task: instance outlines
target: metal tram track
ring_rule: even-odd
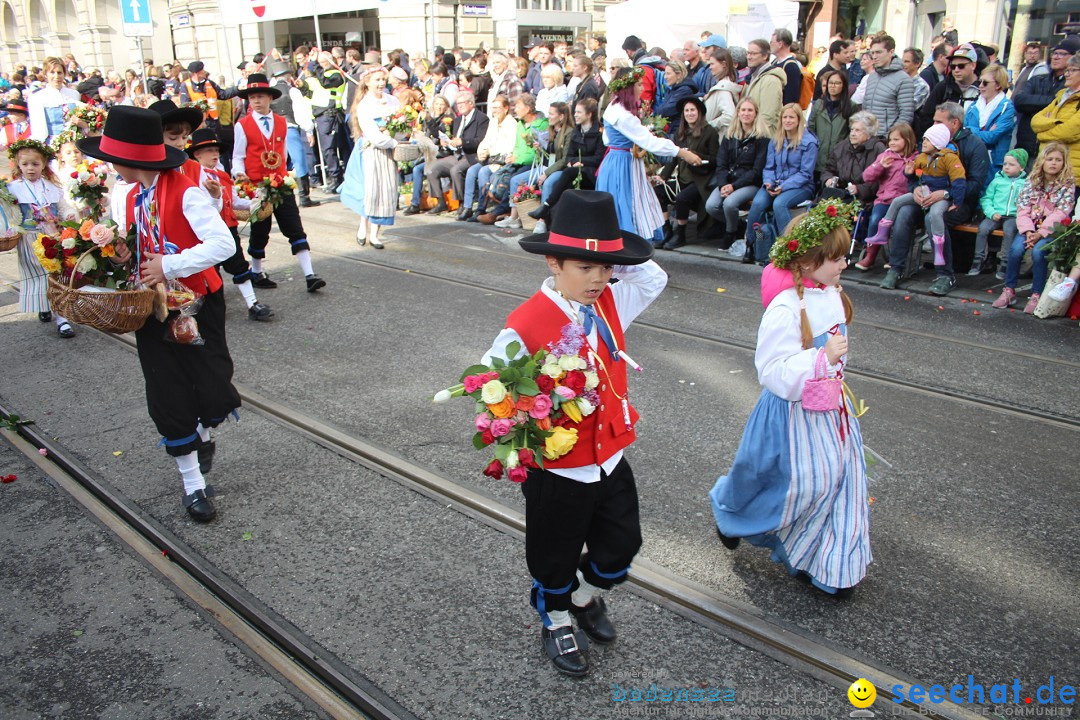
[[[679,577],[666,568],[638,558],[627,583],[631,591],[706,628],[843,691],[859,678],[865,678],[883,691],[898,685],[904,689],[904,702],[897,705],[907,714],[942,720],[970,720],[987,717],[947,700],[939,704],[911,702],[909,689],[920,682],[896,670],[871,663],[808,632],[786,627],[761,615],[757,610],[725,597],[715,591]],[[278,402],[242,385],[236,385],[244,404],[287,429],[309,439],[340,456],[467,515],[511,537],[524,538],[525,515],[495,499],[424,468],[395,453],[351,435],[300,410]],[[311,661],[317,671],[328,661],[300,645],[301,661]],[[134,343],[130,338],[103,334],[134,352]],[[339,667],[329,680],[336,681],[342,673]],[[397,717],[372,713],[372,717]]]
[[[414,716],[388,696],[262,602],[165,529],[124,496],[82,465],[71,452],[50,439],[31,423],[1,432],[13,445],[140,556],[256,654],[331,716],[343,720],[415,720]],[[8,421],[12,414],[8,408],[0,405],[0,420]]]
[[[1069,430],[1080,431],[1080,417],[1053,412],[1016,402],[999,400],[969,392],[912,381],[883,373],[848,369],[847,376],[926,396],[942,398],[1020,418],[1036,421]],[[501,295],[520,300],[528,299],[527,294],[460,279],[449,278],[432,273],[405,268],[351,256],[319,251],[321,255],[333,256],[337,259],[401,273],[416,277]],[[674,328],[638,319],[634,326],[670,335],[743,351],[753,354],[755,350],[754,344],[689,330]],[[1080,367],[1080,363],[1027,354],[1029,358],[1041,361]],[[930,339],[949,340],[924,333],[915,333]]]

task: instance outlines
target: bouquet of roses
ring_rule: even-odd
[[[555,460],[571,451],[577,441],[577,422],[594,412],[599,403],[599,396],[595,390],[599,383],[596,367],[582,352],[587,346],[583,328],[576,323],[568,323],[562,330],[560,340],[533,354],[507,361],[494,357],[490,365],[474,365],[464,371],[461,384],[436,393],[434,402],[446,402],[451,398],[467,395],[475,401],[475,409],[473,446],[477,449],[490,448],[495,458],[483,469],[483,474],[499,480],[505,471],[512,482],[524,482],[530,468],[542,468],[544,460]],[[520,343],[512,342],[506,348],[507,355],[513,357],[521,350]]]
[[[183,107],[193,107],[197,109],[202,113],[204,117],[210,112],[210,105],[208,101],[204,99],[200,99],[202,100],[190,101],[187,103],[183,104]]]
[[[1045,257],[1051,270],[1057,270],[1067,275],[1080,260],[1080,223],[1073,223],[1070,217],[1055,225],[1052,240],[1044,246],[1043,251]]]
[[[516,205],[529,200],[537,200],[542,196],[539,189],[536,185],[522,184],[512,196],[512,203]]]
[[[64,180],[64,190],[67,199],[80,215],[98,221],[105,215],[108,209],[108,188],[106,184],[109,168],[103,163],[92,160],[84,160]]]
[[[387,133],[394,137],[408,137],[415,131],[420,130],[420,115],[418,111],[415,107],[408,105],[404,105],[400,107],[386,120],[385,129]]]
[[[641,119],[642,124],[649,130],[652,135],[663,138],[668,137],[668,132],[670,125],[669,121],[666,117],[662,116],[646,114]],[[632,149],[634,157],[644,158],[646,163],[652,165],[659,164],[657,160],[653,154],[636,145]]]
[[[243,176],[238,177],[235,181],[235,186],[240,197],[251,200],[250,217],[259,220],[265,219],[277,208],[286,197],[293,194],[297,185],[294,174],[290,172],[283,176],[269,175],[257,183]]]
[[[106,111],[97,105],[80,105],[65,111],[65,121],[68,126],[81,128],[88,135],[98,135],[102,133],[106,115]]]
[[[113,264],[109,259],[115,255],[117,243],[128,242],[125,238],[118,237],[116,224],[111,219],[102,222],[88,218],[81,221],[66,221],[62,223],[59,238],[40,232],[33,245],[34,252],[43,268],[49,273],[58,275],[58,280],[65,283],[71,282],[72,287],[94,286],[111,289],[127,289],[130,273],[130,267]]]

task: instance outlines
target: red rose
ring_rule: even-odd
[[[491,444],[496,440],[490,428],[483,430],[481,436],[482,441],[486,446]]]
[[[483,471],[484,475],[497,480],[502,478],[503,472],[503,464],[497,459],[491,462]]]
[[[43,248],[50,248],[56,245],[57,241],[51,237],[46,237],[41,240],[41,244]]]
[[[787,243],[787,247],[790,252],[796,252],[798,249],[798,242],[795,240],[791,240]]]
[[[11,474],[0,478],[0,482],[7,484],[16,481],[17,475]]]
[[[586,380],[584,373],[579,370],[568,371],[566,376],[562,379],[562,384],[569,389],[574,391],[575,395],[580,395],[584,388]]]
[[[59,253],[55,247],[44,248],[44,254],[46,258],[53,259],[57,257]]]
[[[829,205],[826,209],[826,214],[831,217],[836,217],[838,213],[837,209],[834,205]]]
[[[553,378],[545,374],[541,374],[535,380],[541,392],[548,395],[554,388],[555,384]]]
[[[70,257],[77,253],[76,249],[72,248],[64,248],[62,252],[63,252],[64,257]]]
[[[71,174],[71,176],[73,179],[77,179],[78,177],[78,173],[77,171],[73,171]]]
[[[533,450],[526,448],[518,450],[518,456],[521,465],[527,468],[539,468],[539,466],[535,459]]]
[[[508,471],[508,479],[515,483],[523,483],[527,478],[528,472],[527,468],[519,465],[519,466],[513,468]]]
[[[1072,220],[1072,219],[1067,217],[1061,221],[1062,225],[1067,227],[1071,224]]]

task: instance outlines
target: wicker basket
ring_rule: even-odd
[[[273,206],[268,203],[261,204],[254,220],[256,222],[264,220],[273,214]],[[238,209],[233,212],[239,222],[248,222],[251,218],[251,214],[249,210],[242,210]]]
[[[17,246],[21,237],[21,233],[10,236],[0,235],[0,252],[11,250]]]
[[[399,143],[395,146],[393,153],[393,157],[396,162],[406,162],[413,163],[421,157],[421,150],[417,144],[409,142]]]
[[[528,213],[534,211],[540,207],[540,199],[532,198],[517,202],[516,206],[518,213],[518,217],[522,225],[523,229],[529,232],[533,232],[538,221],[534,218],[530,217]]]
[[[61,283],[51,274],[48,279],[47,296],[53,311],[72,322],[112,333],[126,333],[140,329],[154,309],[155,290],[143,289],[128,291],[111,291],[99,292],[76,289],[70,285],[74,278],[74,272],[68,285]]]

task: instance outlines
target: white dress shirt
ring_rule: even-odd
[[[232,165],[233,176],[247,175],[245,159],[247,144],[247,137],[245,131],[240,122],[237,122],[234,127],[234,143]],[[255,121],[258,128],[265,138],[270,139],[275,125],[275,118],[273,114],[261,115],[253,111],[248,114]],[[281,153],[283,166],[287,163],[288,159],[286,144],[283,137]],[[269,129],[264,126],[263,118],[268,118]]]

